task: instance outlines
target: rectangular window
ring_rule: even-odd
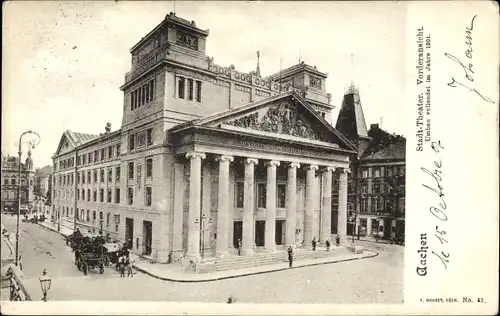
[[[88,184],[90,184],[92,180],[91,176],[91,172],[89,170],[87,173],[87,180]]]
[[[127,203],[130,205],[134,204],[133,203],[133,188],[131,187],[129,187],[127,192]]]
[[[146,102],[146,94],[147,96],[146,90],[146,86],[142,86],[141,89],[142,90],[142,94],[141,105],[144,105]]]
[[[76,199],[79,200],[80,198],[80,190],[77,190],[76,193],[77,194]]]
[[[95,189],[93,192],[93,201],[96,202],[97,202],[97,192]]]
[[[120,203],[120,188],[116,188],[115,191],[115,203]]]
[[[87,222],[91,221],[90,220],[90,210],[87,210],[86,219]]]
[[[185,89],[185,78],[181,77],[179,77],[178,82],[178,96],[180,99],[184,99]]]
[[[145,132],[141,132],[137,134],[137,148],[144,147],[146,144],[146,134]]]
[[[122,145],[118,144],[116,146],[116,156],[119,157],[120,156],[120,152],[121,146]]]
[[[102,162],[105,158],[105,149],[103,149],[105,148],[101,149],[101,160]]]
[[[145,86],[145,92],[146,98],[146,102],[145,102],[146,104],[150,102],[150,90],[149,92],[150,86],[148,82]]]
[[[154,101],[155,91],[154,92],[155,88],[155,79],[154,79],[150,81],[149,84],[150,87],[149,88],[150,98],[149,96],[150,101]]]
[[[138,101],[139,97],[138,92],[139,91],[135,90],[134,97],[134,108],[135,110],[138,106]]]
[[[133,179],[134,177],[134,164],[133,162],[129,162],[128,165],[128,175],[129,179]]]
[[[85,201],[85,191],[83,188],[81,193],[82,195],[82,201]]]
[[[115,170],[115,175],[116,181],[120,181],[121,173],[121,167],[119,166],[117,166]]]
[[[92,221],[95,225],[96,219],[96,211],[93,211]]]
[[[135,148],[135,135],[129,135],[128,144],[129,142],[129,150],[134,150]]]
[[[187,92],[188,101],[189,100],[193,100],[193,79],[188,79]]]
[[[196,100],[197,102],[201,102],[201,88],[202,84],[201,81],[196,81]]]
[[[112,168],[108,168],[108,182],[112,182]]]
[[[368,170],[362,170],[362,178],[368,178]]]
[[[113,157],[113,148],[114,147],[110,146],[108,148],[108,159],[112,159]]]
[[[147,144],[148,146],[153,144],[153,129],[151,128],[147,130],[147,134],[146,136],[147,140]]]
[[[244,204],[244,182],[237,182],[236,185],[236,207],[239,208],[243,208]]]
[[[105,178],[104,171],[104,169],[101,169],[100,172],[100,182],[103,183]]]
[[[87,201],[90,201],[91,199],[91,193],[90,189],[87,189]]]
[[[97,149],[94,153],[96,163],[98,160],[99,162],[99,152]]]
[[[134,92],[136,91],[132,91],[130,95],[131,102],[130,105],[131,103],[130,109],[133,110],[134,110]]]
[[[93,153],[89,153],[89,163],[92,163],[94,161],[94,157]]]
[[[153,165],[153,160],[152,158],[148,158],[147,160],[146,158],[146,177],[152,177]]]
[[[147,206],[151,206],[152,204],[152,188],[150,187],[146,187],[145,190],[145,205]]]
[[[109,228],[110,222],[110,214],[108,211],[106,218],[106,228]]]
[[[141,105],[142,93],[142,89],[140,87],[137,89],[138,93],[138,102],[136,108],[141,106],[142,104]]]
[[[97,170],[94,170],[93,174],[94,180],[93,182],[96,183],[98,182],[98,177]]]
[[[286,185],[284,184],[278,184],[277,187],[277,195],[278,193],[277,200],[277,205],[275,205],[279,208],[285,208],[286,206]]]
[[[99,194],[99,200],[101,203],[104,202],[104,189],[100,189]]]
[[[115,230],[117,233],[119,229],[120,219],[120,215],[116,214],[114,216],[115,226]]]
[[[266,206],[266,194],[267,184],[265,183],[258,183],[257,187],[258,189],[258,207],[261,208],[265,208]]]
[[[112,202],[112,191],[109,187],[107,191],[107,202],[110,203]]]
[[[78,172],[77,175],[77,183],[80,184],[81,182],[81,172]]]

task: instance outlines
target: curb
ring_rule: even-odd
[[[369,251],[375,253],[368,256],[357,258],[351,258],[328,262],[321,262],[300,266],[280,268],[275,269],[271,270],[252,272],[245,273],[236,275],[216,277],[207,279],[197,280],[175,279],[166,277],[162,277],[154,274],[148,271],[133,265],[133,268],[143,273],[160,280],[173,282],[184,283],[191,283],[210,282],[241,277],[262,274],[282,271],[286,270],[303,268],[313,266],[331,264],[357,260],[373,258],[379,255],[378,251],[370,250]]]

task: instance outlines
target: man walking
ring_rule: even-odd
[[[289,265],[290,269],[292,267],[293,259],[293,250],[292,246],[289,246],[287,251],[288,253],[288,257]]]
[[[238,239],[237,249],[238,253],[238,256],[241,256],[241,252],[242,244],[241,239]]]
[[[328,239],[325,243],[326,249],[328,252],[330,248],[330,243]]]
[[[312,250],[315,251],[316,249],[317,241],[316,243],[315,236],[312,241]]]

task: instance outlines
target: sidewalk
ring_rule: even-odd
[[[61,222],[60,227],[60,231],[58,231],[58,225],[57,223],[53,223],[49,220],[50,221],[38,222],[39,225],[59,233],[64,236],[66,237],[71,234],[73,233],[73,229],[64,225],[67,225]]]
[[[207,282],[246,276],[294,269],[310,266],[335,263],[374,257],[379,253],[371,250],[365,250],[363,254],[346,253],[341,255],[328,258],[302,260],[293,263],[293,267],[289,268],[287,263],[283,263],[240,269],[206,273],[196,274],[193,272],[187,272],[185,267],[178,264],[169,264],[165,265],[159,264],[155,264],[139,259],[134,264],[134,268],[142,272],[151,276],[162,280],[178,282]]]
[[[233,278],[246,276],[294,269],[310,266],[343,262],[347,261],[371,258],[378,255],[377,251],[370,250],[366,250],[361,254],[356,254],[349,252],[330,257],[318,259],[310,259],[294,262],[293,267],[289,268],[287,263],[283,263],[239,269],[197,274],[197,273],[186,271],[186,267],[184,267],[179,264],[158,264],[152,263],[148,260],[132,253],[131,257],[134,269],[161,280],[177,282],[206,282]],[[64,236],[71,234],[73,230],[65,226],[61,223],[59,232],[57,229],[57,223],[45,222],[39,222],[38,224],[59,233]]]

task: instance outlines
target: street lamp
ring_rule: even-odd
[[[201,221],[201,223],[198,218],[195,220],[195,224],[199,224],[201,225],[200,230],[200,243],[201,255],[203,259],[204,257],[204,242],[205,220],[207,219],[205,214],[202,214]],[[209,223],[210,225],[213,221],[210,217],[209,219]]]
[[[31,130],[24,132],[20,135],[18,149],[19,160],[18,165],[18,174],[19,178],[18,187],[18,208],[17,213],[16,236],[16,259],[15,263],[17,267],[19,264],[19,240],[20,220],[21,198],[21,171],[22,141],[22,137],[26,134],[33,134],[37,136],[38,140],[36,144],[30,142],[30,144],[33,148],[40,143],[41,139],[39,135],[35,132]],[[28,181],[29,186],[29,178]]]
[[[42,273],[42,275],[39,279],[41,287],[43,293],[43,297],[42,299],[45,303],[47,300],[47,294],[51,286],[51,278],[47,276],[47,272],[45,268]]]

